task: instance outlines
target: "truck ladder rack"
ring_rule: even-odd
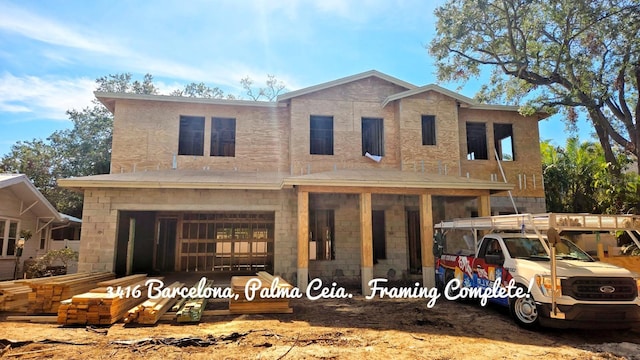
[[[435,229],[446,230],[479,230],[502,231],[545,231],[552,227],[559,232],[566,231],[602,231],[633,230],[640,231],[640,216],[634,215],[612,215],[590,214],[566,213],[544,213],[542,214],[525,214],[503,215],[448,220],[433,225]]]

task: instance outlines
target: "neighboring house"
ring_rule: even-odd
[[[96,93],[96,97],[114,114],[111,174],[59,180],[60,185],[85,192],[79,271],[115,270],[119,275],[135,272],[225,272],[267,270],[305,288],[309,278],[361,280],[364,291],[369,278],[422,276],[425,286],[433,285],[432,224],[446,218],[515,212],[507,191],[511,191],[520,212],[545,212],[539,145],[538,121],[547,115],[521,116],[515,106],[485,105],[435,85],[418,87],[374,70],[281,95],[275,102],[209,99],[117,93]]]
[[[57,244],[65,241],[55,241],[52,232],[69,231],[66,229],[76,229],[74,237],[68,243],[78,250],[79,246],[79,238],[80,220],[59,213],[37,189],[25,175],[19,174],[0,174],[0,280],[13,279],[17,277],[22,277],[23,266],[24,260],[33,259],[44,254],[49,250],[56,248]],[[33,237],[24,243],[21,255],[19,249],[21,242],[21,233],[24,229],[30,231]],[[73,271],[72,267],[67,271]]]

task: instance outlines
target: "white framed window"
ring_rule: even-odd
[[[15,256],[16,246],[17,241],[20,222],[14,219],[0,218],[0,256]]]

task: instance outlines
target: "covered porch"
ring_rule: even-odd
[[[301,289],[306,289],[309,279],[310,249],[310,210],[310,194],[351,194],[357,197],[358,208],[360,267],[361,290],[364,295],[370,295],[369,281],[374,278],[374,239],[373,232],[375,227],[372,195],[397,195],[417,197],[419,213],[420,254],[412,254],[419,256],[421,264],[422,283],[424,287],[435,287],[433,247],[433,226],[434,222],[433,203],[434,197],[460,197],[477,199],[477,216],[491,216],[491,194],[510,190],[512,185],[496,182],[432,174],[386,170],[337,170],[288,178],[282,183],[286,187],[294,187],[297,194],[297,286]]]

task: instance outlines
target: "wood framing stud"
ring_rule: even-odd
[[[435,287],[434,256],[432,251],[433,247],[433,223],[432,196],[429,194],[424,194],[419,196],[420,216],[421,242],[421,256],[423,280],[423,287]]]
[[[305,191],[298,191],[298,204],[297,208],[298,226],[298,241],[297,248],[298,246],[297,267],[297,287],[302,291],[306,291],[308,283],[309,246],[309,193]]]
[[[361,269],[362,291],[363,295],[370,295],[370,290],[368,283],[373,277],[373,246],[372,223],[372,198],[371,193],[362,193],[360,196],[360,222],[361,244]]]

